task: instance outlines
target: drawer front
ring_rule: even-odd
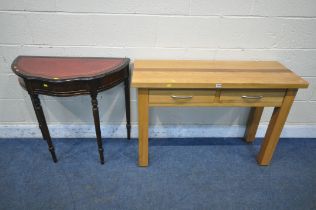
[[[250,104],[248,105],[277,106],[281,106],[285,92],[285,90],[222,90],[220,96],[220,102],[223,103],[228,103],[244,105]]]
[[[56,96],[70,96],[84,94],[89,94],[89,88],[88,83],[86,83],[82,81],[73,81],[57,83],[56,83],[37,80],[36,81],[32,81],[31,84],[33,91],[39,94],[49,95]]]
[[[193,105],[191,106],[198,105],[205,105],[213,103],[215,98],[215,90],[181,90],[175,89],[177,90],[150,90],[149,93],[149,104],[153,105],[157,104],[158,105],[189,105],[187,106]]]

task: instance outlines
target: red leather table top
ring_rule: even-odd
[[[58,80],[61,79],[73,79],[78,78],[93,77],[111,72],[120,69],[125,66],[129,59],[123,58],[97,58],[65,57],[49,57],[27,56],[21,56],[16,59],[12,65],[12,68],[18,75],[23,76],[36,77],[41,78]]]

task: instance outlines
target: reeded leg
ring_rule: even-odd
[[[265,107],[252,107],[250,111],[249,118],[248,117],[247,127],[245,133],[244,138],[247,143],[252,143],[255,139],[256,134],[264,108]]]
[[[126,116],[127,124],[126,122],[127,134],[127,138],[130,139],[131,135],[131,131],[130,114],[130,82],[128,77],[124,82],[125,90],[125,104],[126,112]]]
[[[265,137],[257,157],[257,160],[260,165],[269,165],[269,164],[271,160],[277,144],[279,140],[280,135],[286,120],[289,112],[294,101],[295,96],[297,92],[297,89],[288,89],[283,101],[281,107],[276,107],[273,112]]]
[[[97,93],[92,93],[91,96],[92,109],[94,118],[95,128],[97,140],[98,149],[99,153],[100,159],[101,164],[104,164],[104,159],[103,150],[101,134],[100,124],[99,115],[98,104],[97,97]]]
[[[50,151],[52,158],[55,163],[57,162],[57,158],[55,152],[54,147],[52,143],[48,127],[47,126],[46,120],[40,103],[40,100],[37,94],[30,94],[30,95],[32,102],[36,115],[43,137],[47,142],[49,151]]]
[[[148,122],[149,116],[148,95],[148,89],[138,89],[138,110],[139,134],[139,138],[138,142],[139,146],[139,158],[138,163],[139,161],[139,166],[143,166],[144,167],[148,166]]]

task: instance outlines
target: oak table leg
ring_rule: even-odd
[[[256,134],[260,121],[264,108],[265,107],[252,107],[250,111],[248,120],[247,125],[247,127],[245,133],[244,138],[247,143],[252,143],[255,139]]]
[[[99,115],[98,104],[97,97],[97,93],[91,93],[91,99],[93,115],[94,119],[96,135],[97,139],[98,150],[100,158],[101,165],[102,164],[104,164],[104,159],[103,150],[101,134],[100,124]]]
[[[130,139],[131,137],[131,131],[130,114],[130,82],[129,78],[128,78],[124,80],[125,92],[125,104],[126,112],[126,116],[127,124],[126,122],[127,134],[127,138]]]
[[[52,143],[49,131],[43,111],[40,101],[40,100],[37,94],[30,94],[30,95],[35,112],[39,125],[41,131],[44,139],[47,141],[49,151],[50,151],[52,158],[55,163],[58,161],[56,156],[54,147]]]
[[[149,100],[148,93],[148,89],[138,89],[138,110],[139,134],[139,138],[138,142],[139,146],[139,157],[138,161],[139,165],[144,167],[148,166],[148,127],[149,113],[148,98]]]
[[[257,157],[257,160],[260,165],[269,165],[270,162],[272,158],[274,151],[279,140],[280,135],[283,127],[287,118],[289,112],[294,101],[295,96],[297,92],[297,89],[288,89],[285,96],[282,104],[281,107],[275,107],[269,124],[266,133],[265,137]]]

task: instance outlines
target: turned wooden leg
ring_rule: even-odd
[[[49,151],[50,151],[52,158],[55,163],[58,161],[56,156],[54,147],[52,143],[48,127],[47,126],[46,120],[44,115],[40,101],[40,100],[37,94],[30,94],[30,95],[32,102],[36,115],[39,125],[41,131],[44,139],[47,141]]]
[[[148,89],[138,89],[138,118],[139,126],[138,124],[139,130],[139,138],[138,142],[139,146],[139,160],[138,158],[139,165],[144,167],[148,166],[148,122],[149,116],[148,95]]]
[[[130,81],[128,77],[127,80],[126,78],[124,82],[125,90],[125,102],[126,114],[126,118],[127,124],[126,122],[127,134],[127,138],[130,139],[131,137],[131,130],[130,113]]]
[[[286,120],[289,112],[294,101],[295,96],[297,92],[297,89],[288,89],[283,101],[281,107],[275,107],[269,124],[266,133],[265,137],[257,157],[257,160],[260,165],[269,165],[269,164],[271,160],[277,144],[279,140],[280,135]]]
[[[264,108],[265,107],[252,107],[249,114],[246,131],[245,132],[244,138],[247,143],[252,143],[255,139],[256,134],[260,121]]]
[[[101,165],[102,164],[104,164],[104,159],[103,150],[101,134],[100,124],[99,115],[98,104],[97,97],[97,93],[91,93],[91,98],[92,108],[94,119],[95,128],[97,140],[98,150],[100,158]]]

